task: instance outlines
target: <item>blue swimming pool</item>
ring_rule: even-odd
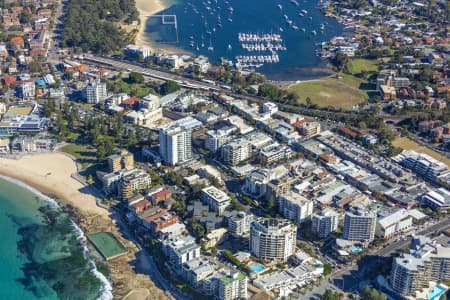
[[[434,300],[439,299],[440,296],[445,293],[446,289],[443,287],[439,285],[436,285],[433,289],[429,297],[429,300]]]
[[[259,265],[254,265],[250,266],[250,269],[255,272],[259,272],[258,273],[263,271],[265,268],[263,266]]]
[[[354,253],[358,253],[362,251],[362,248],[358,247],[355,247],[351,249],[351,252]]]

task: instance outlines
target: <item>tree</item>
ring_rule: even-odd
[[[128,77],[129,83],[144,83],[144,79],[145,80],[143,75],[137,72],[131,72]]]
[[[367,286],[366,285],[363,289],[362,294],[361,292],[362,299],[369,300],[387,300],[387,298],[385,294],[379,292],[375,289],[374,288],[370,288]]]
[[[325,264],[324,267],[324,273],[322,273],[326,276],[332,273],[332,266],[329,264]]]
[[[281,93],[280,89],[276,86],[272,84],[264,83],[259,88],[259,93],[258,91],[259,96],[271,98],[269,99],[277,99],[281,97]]]
[[[322,297],[323,300],[339,300],[340,298],[338,293],[333,291],[329,289],[328,288],[325,292],[325,293]]]
[[[305,101],[306,101],[306,104],[308,108],[311,106],[312,102],[310,98],[311,97],[307,97]]]
[[[160,92],[162,95],[166,95],[177,91],[181,88],[177,82],[170,80],[169,80],[162,84],[160,88]]]

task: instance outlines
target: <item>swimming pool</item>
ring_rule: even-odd
[[[446,289],[443,287],[439,285],[436,285],[433,289],[429,297],[429,300],[434,300],[439,299],[440,296],[445,293]]]
[[[259,265],[254,265],[250,266],[250,269],[255,272],[259,272],[258,273],[263,271],[265,268],[263,266]]]
[[[354,253],[358,253],[362,251],[363,250],[359,247],[355,247],[351,249],[351,252]]]

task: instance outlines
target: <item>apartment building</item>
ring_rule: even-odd
[[[319,122],[305,122],[301,128],[300,129],[300,133],[304,136],[308,138],[320,134],[321,130],[321,126]]]
[[[247,299],[247,283],[248,279],[243,273],[234,271],[230,271],[228,272],[224,272],[223,276],[220,279],[218,283],[218,291],[216,296],[218,300],[234,300]]]
[[[412,239],[410,252],[398,257],[394,258],[391,272],[390,283],[393,289],[402,296],[416,299],[416,293],[420,293],[421,289],[428,288],[431,281],[436,282],[450,278],[450,248],[441,245],[425,236],[416,236]]]
[[[221,147],[225,144],[231,141],[233,137],[232,134],[236,129],[236,128],[231,126],[229,127],[217,130],[208,130],[205,136],[205,148],[210,151],[214,153],[218,152]]]
[[[261,164],[264,165],[271,165],[278,161],[289,160],[292,156],[292,152],[291,148],[285,145],[280,145],[279,143],[275,142],[274,143],[264,147],[260,150],[259,155],[259,159]]]
[[[344,226],[343,239],[353,241],[370,242],[374,239],[376,227],[376,213],[368,211],[360,207],[359,207],[351,211],[346,212],[344,220]]]
[[[192,146],[191,129],[175,121],[164,127],[160,129],[159,135],[160,147],[160,154],[165,163],[174,166],[192,159]]]
[[[439,210],[443,209],[446,210],[450,208],[450,191],[444,188],[439,188],[439,189],[431,191],[422,196],[422,203],[427,205],[431,207],[433,209]]]
[[[287,192],[289,193],[284,194],[279,197],[279,211],[284,217],[288,219],[296,222],[300,224],[310,219],[313,212],[313,208],[314,206],[312,201],[304,197],[299,194],[292,191]]]
[[[244,212],[239,211],[233,211],[227,216],[228,230],[231,234],[232,234],[236,236],[248,236],[250,231],[250,226],[251,222],[256,218],[253,214],[248,214]]]
[[[240,139],[236,139],[228,143],[223,146],[221,152],[224,163],[228,165],[235,166],[241,162],[251,157],[252,153],[251,145],[247,139],[241,138]]]
[[[114,154],[107,157],[108,167],[108,171],[111,172],[115,172],[119,171],[123,169],[133,168],[134,166],[134,158],[133,154],[123,149],[120,153]]]
[[[201,194],[201,198],[202,202],[208,205],[210,209],[216,212],[220,215],[223,215],[227,207],[231,204],[231,200],[229,196],[223,191],[220,190],[213,186],[210,186],[203,189],[202,188]]]
[[[407,150],[393,158],[398,162],[429,180],[435,182],[441,181],[446,182],[450,182],[450,168],[445,164],[437,160],[426,154],[416,152],[412,150]]]
[[[150,188],[151,184],[151,180],[150,175],[143,170],[139,169],[133,169],[132,172],[125,172],[121,177],[118,186],[118,193],[122,200],[126,200],[132,198],[137,192],[141,192],[145,190]]]
[[[86,85],[82,92],[84,98],[88,104],[96,104],[101,102],[108,98],[107,91],[106,83],[101,82],[99,81],[95,81]]]
[[[251,222],[250,229],[250,249],[252,254],[259,258],[270,261],[272,260],[287,261],[288,258],[295,253],[297,227],[289,221],[284,219],[267,219],[261,218]]]
[[[178,273],[182,273],[182,265],[187,262],[195,259],[200,258],[200,246],[196,242],[194,237],[188,235],[186,236],[178,236],[169,238],[161,241],[161,248],[163,252],[168,258],[168,262],[174,269]]]
[[[325,208],[325,209],[317,213],[312,214],[312,227],[313,231],[317,236],[321,238],[325,238],[329,236],[329,234],[336,231],[338,227],[339,219],[339,214],[335,211],[330,208]]]

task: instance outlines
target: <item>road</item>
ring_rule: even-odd
[[[96,55],[86,54],[85,56],[79,59],[79,61],[85,63],[102,64],[113,68],[142,73],[146,73],[144,75],[158,79],[166,79],[181,82],[183,86],[217,92],[236,98],[248,100],[261,104],[270,101],[269,99],[254,95],[247,95],[235,93],[224,87],[193,79],[160,67],[144,66],[141,64],[114,58]],[[282,111],[288,111],[302,114],[326,117],[346,118],[353,119],[361,117],[361,115],[357,112],[338,112],[307,108],[294,105],[276,103]]]
[[[399,249],[407,247],[411,243],[411,238],[409,237],[389,244],[385,247],[372,252],[367,255],[376,258],[366,263],[361,270],[357,264],[344,268],[344,269],[333,274],[332,279],[335,283],[340,281],[344,291],[352,291],[358,288],[359,283],[365,278],[365,273],[376,267],[380,260],[380,259],[389,257]],[[446,230],[450,228],[450,219],[445,219],[417,232],[418,235],[429,235],[433,233]]]
[[[128,226],[121,216],[120,212],[113,211],[112,216],[118,226],[126,239],[133,242],[138,248],[140,252],[136,254],[136,258],[139,262],[137,264],[136,268],[142,268],[142,271],[148,274],[154,283],[168,294],[177,299],[190,299],[190,297],[180,292],[174,288],[160,272],[152,256],[141,246],[139,241],[135,239],[133,235],[130,231]]]

